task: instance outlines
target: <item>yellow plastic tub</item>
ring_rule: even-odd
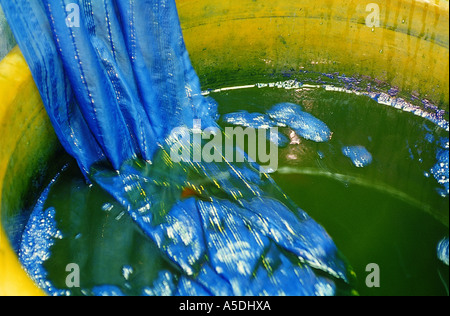
[[[186,43],[194,65],[205,88],[214,88],[237,82],[256,83],[268,75],[291,71],[303,70],[326,73],[342,72],[348,76],[363,75],[430,100],[448,111],[449,97],[449,2],[441,0],[399,0],[370,2],[347,0],[229,0],[225,1],[209,0],[177,0]],[[26,275],[10,245],[7,232],[17,215],[35,201],[49,168],[58,166],[57,157],[60,147],[48,119],[29,70],[17,47],[0,64],[0,212],[1,216],[0,237],[0,295],[38,295],[43,294]],[[374,8],[379,8],[379,15],[371,19],[377,12]]]

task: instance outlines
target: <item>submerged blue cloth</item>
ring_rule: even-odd
[[[342,149],[342,153],[348,158],[352,161],[353,165],[359,168],[362,168],[367,166],[371,164],[373,160],[372,154],[363,146],[344,146]]]
[[[231,169],[226,163],[221,164],[183,163],[176,164],[166,159],[168,153],[162,150],[155,159],[155,166],[150,166],[135,161],[123,165],[119,175],[110,170],[100,169],[93,170],[93,178],[128,209],[131,216],[166,255],[194,285],[213,295],[334,295],[337,290],[334,280],[339,279],[347,283],[353,279],[350,269],[326,231],[284,195],[270,177],[263,175],[249,162],[234,164]],[[180,200],[183,190],[188,186],[195,194]],[[177,286],[185,286],[180,281]]]
[[[183,276],[177,283],[178,293],[194,295],[200,293],[219,295],[256,295],[273,294],[302,295],[334,294],[336,289],[334,279],[350,280],[348,268],[328,234],[285,196],[267,175],[262,176],[248,163],[239,166],[228,163],[173,163],[166,151],[166,139],[173,128],[183,126],[192,127],[194,119],[201,119],[203,126],[216,126],[217,110],[215,102],[202,97],[199,81],[191,65],[183,40],[174,0],[105,0],[101,1],[51,0],[36,1],[18,0],[0,0],[16,38],[30,67],[55,130],[63,146],[76,160],[86,175],[117,199],[146,234],[161,250],[169,261],[177,266]],[[303,113],[297,123],[290,117],[286,119],[300,131],[312,138],[328,139],[331,133],[324,124],[315,119],[313,128],[304,122],[314,120]],[[42,262],[33,260],[33,248],[22,257],[31,271],[41,271]],[[69,14],[76,4],[80,10],[80,27],[68,23]],[[32,244],[40,236],[25,232],[25,240]],[[195,193],[182,199],[186,188]],[[157,279],[152,289],[158,289]]]

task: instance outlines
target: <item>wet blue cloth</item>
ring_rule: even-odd
[[[335,279],[351,282],[352,275],[345,261],[326,231],[282,193],[270,177],[261,174],[248,162],[235,164],[231,169],[227,163],[204,164],[184,162],[175,164],[164,158],[170,155],[163,150],[155,160],[155,166],[132,162],[125,164],[118,175],[112,171],[100,168],[93,171],[93,178],[119,200],[143,230],[184,274],[191,281],[178,283],[171,292],[186,291],[185,285],[195,293],[200,290],[213,295],[331,295],[336,293]],[[196,194],[180,199],[186,186]],[[321,277],[317,271],[322,271],[325,277]],[[149,287],[147,293],[155,293]]]
[[[356,167],[361,168],[365,167],[371,164],[373,160],[372,154],[364,147],[362,146],[346,146],[342,148],[342,152],[345,156],[349,158]]]
[[[449,264],[449,238],[447,237],[440,241],[438,245],[437,250],[439,260],[440,260],[448,266]]]
[[[332,133],[328,126],[323,122],[309,113],[305,112],[301,106],[293,103],[281,103],[273,106],[267,113],[270,118],[277,122],[278,126],[287,126],[294,130],[297,135],[305,139],[320,143],[329,141],[332,137]]]
[[[201,95],[200,83],[191,65],[183,40],[174,0],[135,1],[106,0],[102,1],[48,0],[38,1],[16,0],[0,0],[16,38],[28,63],[58,137],[64,147],[77,161],[86,176],[111,194],[127,209],[129,214],[165,255],[184,275],[177,281],[171,294],[250,295],[277,294],[300,295],[329,295],[335,293],[335,279],[350,280],[348,268],[328,234],[285,196],[267,175],[261,175],[249,162],[239,166],[228,163],[173,163],[167,153],[166,139],[173,128],[183,126],[192,127],[194,119],[201,119],[203,126],[216,126],[217,104]],[[331,133],[324,123],[304,112],[296,112],[281,123],[291,126],[304,137],[318,141],[330,139]],[[36,253],[31,249],[23,252],[22,260],[29,271],[39,271],[35,278],[50,285],[42,268],[43,260],[33,260]],[[75,5],[80,9],[80,27],[72,25],[67,20]],[[31,230],[24,233],[24,241],[30,245],[39,240],[41,232]],[[121,294],[120,289],[99,285],[92,294]],[[53,234],[45,237],[42,249],[48,256]],[[157,281],[143,292],[158,294],[162,288]],[[39,220],[42,210],[36,209],[30,223]],[[195,194],[186,196],[186,188]],[[53,220],[51,230],[57,229]]]
[[[247,111],[239,111],[241,112],[230,113],[223,115],[221,119],[225,122],[230,124],[242,126],[256,129],[261,128],[266,129],[277,126],[276,122],[274,122],[271,118],[266,115],[259,113],[250,113]]]
[[[212,126],[216,113],[216,105],[201,96],[200,83],[191,64],[182,36],[174,0],[142,1],[119,1],[109,0],[101,1],[49,0],[37,1],[15,0],[1,0],[1,3],[19,45],[29,65],[55,130],[63,146],[78,162],[87,175],[92,164],[105,159],[117,170],[124,161],[137,157],[150,161],[158,146],[173,128],[184,125],[191,126],[194,118],[201,118],[206,126]],[[67,27],[67,18],[71,16],[73,4],[79,5],[80,26]]]
[[[277,130],[272,130],[272,134],[270,130],[275,127],[280,127],[277,123],[265,114],[257,113],[250,113],[247,111],[241,111],[239,112],[229,113],[222,116],[221,119],[224,123],[256,129],[267,129],[266,139],[267,139],[274,143],[279,147],[284,147],[288,145],[290,141],[289,138],[282,133]]]
[[[305,112],[301,106],[293,103],[280,103],[273,106],[266,114],[256,113],[251,113],[244,111],[229,113],[222,116],[222,119],[225,123],[253,128],[264,128],[266,129],[274,127],[288,127],[295,131],[297,135],[305,139],[320,143],[329,141],[332,137],[332,133],[328,126],[323,122],[309,113]],[[285,146],[289,143],[289,139],[281,133],[278,133],[278,137],[270,140],[277,144],[281,147]]]

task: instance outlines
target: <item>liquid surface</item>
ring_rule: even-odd
[[[436,248],[441,239],[448,234],[448,164],[444,167],[445,159],[437,159],[441,155],[448,154],[448,132],[426,119],[376,102],[367,97],[335,92],[328,92],[323,89],[302,89],[292,90],[263,88],[232,91],[225,91],[213,96],[220,105],[219,110],[226,112],[244,110],[251,112],[265,112],[277,102],[291,102],[302,105],[304,109],[327,124],[334,134],[330,142],[320,143],[294,137],[288,147],[280,149],[280,168],[272,176],[284,192],[328,230],[333,239],[349,260],[358,276],[358,292],[362,295],[448,295],[448,268],[439,261]],[[368,288],[365,284],[366,266],[373,262],[380,266],[382,283],[380,288]],[[438,174],[447,176],[433,177],[433,170],[437,168]],[[288,136],[293,131],[283,130]]]
[[[379,104],[366,97],[317,89],[309,90],[289,90],[269,88],[217,92],[211,95],[218,103],[222,115],[244,110],[250,113],[265,113],[281,102],[301,104],[303,110],[326,124],[333,134],[331,141],[318,142],[301,137],[288,127],[278,129],[291,143],[279,149],[279,166],[272,176],[282,190],[313,218],[326,229],[355,270],[358,280],[356,289],[360,295],[446,295],[448,286],[448,268],[438,258],[437,245],[448,233],[448,197],[445,186],[432,175],[440,152],[445,146],[446,131],[421,117]],[[67,263],[78,263],[81,271],[81,288],[67,289],[66,293],[86,295],[101,294],[161,295],[173,293],[171,278],[179,273],[176,268],[167,262],[153,242],[135,225],[125,209],[106,193],[95,186],[87,186],[81,173],[74,164],[63,172],[49,191],[42,209],[53,213],[57,230],[49,230],[53,238],[50,247],[50,257],[42,261],[49,280],[59,289],[66,289]],[[366,266],[372,263],[379,265],[381,274],[381,288],[368,288],[365,283]],[[222,127],[228,126],[232,121],[223,120]]]

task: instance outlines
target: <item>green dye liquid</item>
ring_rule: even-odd
[[[289,90],[273,88],[252,88],[219,92],[210,94],[218,102],[221,114],[244,110],[263,113],[277,103],[288,102],[302,104],[305,110],[326,123],[334,133],[331,142],[320,144],[304,140],[279,150],[279,169],[272,176],[284,192],[298,205],[325,228],[353,267],[358,277],[357,292],[362,295],[448,295],[449,271],[437,258],[436,247],[439,241],[448,234],[448,220],[449,198],[438,195],[439,184],[429,172],[436,162],[437,143],[426,137],[430,132],[437,141],[441,137],[448,137],[448,133],[425,119],[377,103],[367,97],[317,89],[309,90]],[[45,263],[49,278],[57,288],[66,288],[66,265],[73,262],[80,266],[82,288],[70,290],[72,294],[90,294],[82,290],[105,284],[119,286],[125,294],[140,295],[144,287],[152,284],[161,269],[169,270],[176,274],[176,268],[165,261],[154,244],[140,231],[123,208],[108,195],[95,186],[88,186],[73,162],[61,175],[53,186],[45,206],[56,208],[56,221],[65,238],[56,241],[51,250],[52,255]],[[374,156],[372,164],[364,168],[357,168],[341,152],[342,146],[362,145]],[[380,268],[380,288],[368,288],[364,282],[367,276],[366,265],[376,263]],[[289,130],[279,129],[288,135]]]

